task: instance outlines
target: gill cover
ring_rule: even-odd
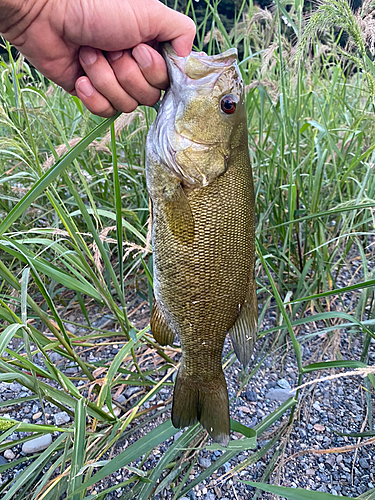
[[[166,44],[163,50],[171,82],[161,104],[162,109],[153,125],[153,151],[165,166],[173,172],[183,185],[192,188],[206,186],[226,171],[228,158],[235,143],[231,138],[239,122],[239,115],[244,114],[243,81],[236,60],[238,51],[233,48],[219,55],[209,56],[204,53],[192,52],[188,57],[178,57],[170,45]],[[237,110],[231,114],[223,113],[222,99],[230,94]]]

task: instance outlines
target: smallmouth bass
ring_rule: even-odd
[[[229,331],[237,357],[245,365],[249,363],[257,330],[257,304],[254,274],[255,251],[254,246],[254,191],[248,147],[247,128],[243,81],[237,64],[237,49],[232,49],[214,56],[193,52],[188,57],[178,57],[168,43],[163,49],[171,84],[163,98],[157,116],[148,133],[146,149],[146,176],[152,215],[152,238],[154,265],[154,304],[151,320],[151,330],[156,340],[162,345],[172,344],[176,335],[180,338],[182,352],[181,365],[177,375],[173,397],[172,422],[175,427],[189,426],[199,421],[215,441],[224,446],[228,445],[230,428],[228,396],[221,360],[226,333]]]

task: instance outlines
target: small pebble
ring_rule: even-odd
[[[254,392],[256,391],[248,390],[250,391],[246,391],[245,396],[246,400],[250,402],[256,402],[258,399],[258,395]]]
[[[318,401],[315,401],[312,406],[313,406],[313,408],[320,412],[321,411],[322,411],[321,409]]]
[[[327,464],[331,466],[332,467],[333,467],[336,461],[335,457],[331,454],[331,456],[330,454],[325,462]]]
[[[118,417],[121,413],[121,409],[113,405],[113,412],[116,417]],[[107,405],[106,404],[103,408],[103,411],[107,412],[105,413],[110,413],[109,409]]]
[[[325,426],[321,424],[315,424],[314,427],[315,430],[319,432],[321,432],[325,431]]]
[[[30,441],[25,442],[22,447],[22,452],[26,454],[32,454],[46,449],[52,442],[52,438],[51,434],[48,434],[41,436]]]
[[[16,393],[20,392],[22,388],[22,387],[19,383],[15,382],[14,382],[12,383],[11,383],[9,387],[11,391],[15,392]]]
[[[116,402],[120,404],[124,404],[126,402],[126,398],[125,395],[121,394],[116,400]]]
[[[277,385],[282,388],[285,389],[291,389],[291,387],[289,383],[286,379],[281,379],[277,381]]]
[[[4,452],[4,457],[8,460],[13,460],[15,457],[15,455],[13,451],[9,449]]]
[[[231,467],[230,462],[226,462],[223,464],[224,470],[225,468],[225,473],[229,472],[229,471]]]
[[[55,423],[56,426],[60,426],[69,422],[70,422],[70,417],[67,412],[63,412],[60,412],[54,415],[54,419]]]
[[[202,468],[207,469],[211,464],[212,463],[210,459],[209,458],[205,458],[201,457],[203,458],[199,458],[198,463],[199,461],[199,464]]]
[[[183,430],[178,431],[173,437],[174,441],[176,441],[180,438],[178,437],[181,437],[183,433]]]
[[[365,458],[360,458],[359,461],[359,465],[364,469],[369,469],[370,467],[370,466],[368,462]]]
[[[40,412],[35,413],[32,417],[33,420],[35,421],[39,419],[42,415],[42,412],[38,411]]]
[[[128,399],[134,394],[140,391],[142,389],[139,387],[129,387],[125,392],[125,397]]]
[[[296,391],[295,390],[287,389],[280,389],[276,388],[268,391],[268,392],[265,396],[265,398],[270,400],[271,401],[276,401],[283,402],[287,401],[290,397],[294,397],[296,393]]]
[[[1,454],[0,457],[0,466],[7,464],[8,462]]]

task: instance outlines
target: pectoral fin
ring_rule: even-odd
[[[171,190],[166,190],[164,193],[164,212],[169,229],[174,236],[183,244],[187,244],[192,243],[194,236],[194,221],[193,216],[188,199],[181,184],[179,184]]]
[[[258,313],[256,292],[255,285],[255,280],[251,280],[248,294],[241,308],[240,314],[232,328],[229,331],[230,336],[232,341],[235,353],[240,362],[245,366],[247,366],[250,360],[253,350],[254,344],[257,334]]]
[[[172,331],[167,323],[163,314],[157,302],[154,301],[150,324],[152,333],[156,341],[161,345],[169,345],[173,344],[174,339],[175,335]]]

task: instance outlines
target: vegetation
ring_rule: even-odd
[[[17,381],[34,395],[0,403],[3,408],[35,400],[52,403],[74,417],[74,424],[59,429],[59,435],[46,451],[0,466],[0,473],[20,464],[27,466],[13,481],[0,487],[3,500],[99,499],[105,499],[109,492],[124,486],[123,498],[149,499],[166,488],[177,500],[243,449],[252,449],[265,432],[289,410],[289,419],[275,428],[274,437],[248,458],[247,465],[253,464],[276,446],[286,430],[292,428],[298,402],[293,397],[251,430],[232,421],[233,429],[245,436],[230,447],[192,482],[188,477],[197,458],[196,448],[207,447],[199,426],[191,427],[173,442],[153,467],[142,470],[153,450],[176,433],[165,413],[168,408],[152,403],[152,398],[168,385],[178,365],[179,348],[158,347],[146,326],[133,321],[134,303],[127,308],[129,296],[137,294],[143,304],[152,302],[152,256],[148,233],[148,201],[144,176],[144,147],[148,126],[155,117],[155,109],[141,108],[127,116],[103,120],[89,114],[78,101],[33,72],[21,56],[14,60],[9,49],[9,62],[1,61],[0,112],[0,316],[2,324],[0,338],[0,382]],[[366,37],[364,18],[373,19],[370,2],[356,15],[349,10],[346,0],[322,1],[306,28],[302,0],[278,2],[272,13],[239,1],[233,29],[226,31],[217,10],[217,2],[205,2],[204,15],[198,23],[196,49],[214,53],[236,45],[244,48],[240,65],[246,85],[249,139],[256,189],[257,239],[260,324],[271,309],[278,312],[274,328],[260,330],[258,346],[284,348],[291,339],[299,370],[299,385],[322,371],[342,368],[367,369],[370,340],[375,337],[374,271],[369,260],[373,238],[375,188],[374,95],[373,37]],[[341,359],[337,350],[331,360],[303,366],[300,347],[307,335],[296,335],[296,325],[320,324],[317,335],[346,327],[363,342],[362,356],[358,360]],[[8,447],[6,439],[19,432],[15,445],[36,436],[57,431],[56,426],[25,423],[1,417],[0,452]],[[354,253],[360,260],[363,278],[354,275],[352,282],[342,283],[339,275]],[[125,482],[95,492],[100,480],[125,467],[129,471]],[[374,374],[366,372],[368,436],[372,433],[372,395],[375,385]],[[125,409],[116,400],[116,394],[129,385],[141,388]],[[95,315],[109,317],[116,327],[109,331],[92,321]],[[249,383],[265,357],[257,357],[253,371],[243,374],[239,385]],[[266,490],[294,499],[297,494],[273,485],[263,485]],[[348,43],[344,50],[338,46],[333,28],[345,31]],[[68,375],[55,360],[57,354],[78,371]],[[110,363],[97,354],[102,348],[118,349]],[[331,495],[310,492],[297,498],[326,499]],[[108,459],[126,439],[131,443],[113,460]],[[315,36],[324,18],[324,42],[317,42]],[[271,460],[262,479],[266,483],[276,462]],[[224,358],[225,369],[235,361],[233,352]],[[195,19],[196,2],[189,1],[188,12]],[[355,307],[345,298],[356,293]],[[375,498],[375,489],[365,494],[368,500]],[[115,415],[116,406],[124,410],[120,418]],[[286,27],[293,32],[292,38],[285,35]],[[130,465],[142,456],[139,466]],[[143,431],[151,422],[153,430]]]

